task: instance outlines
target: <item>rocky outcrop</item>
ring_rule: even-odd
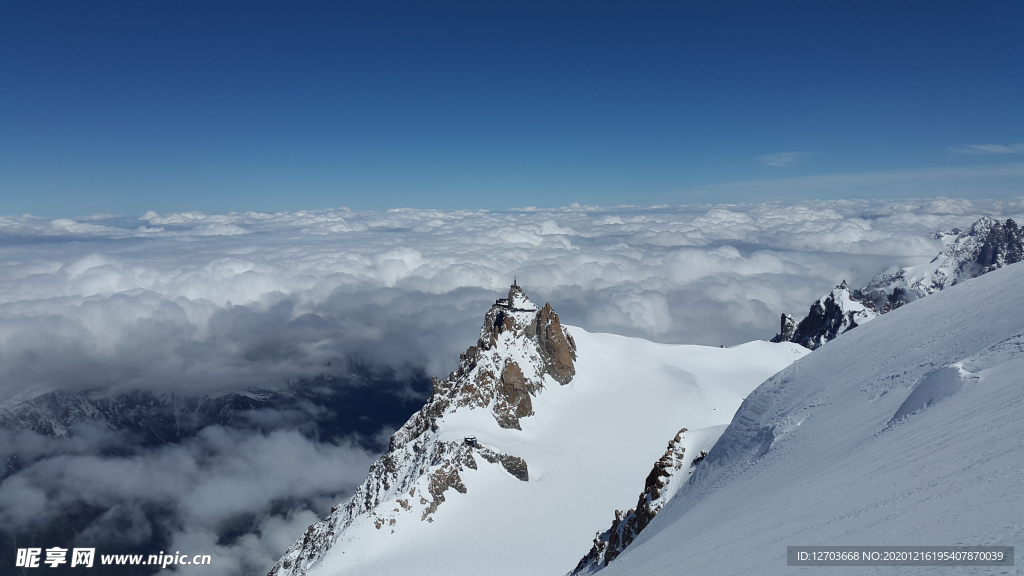
[[[991,224],[985,240],[977,256],[973,262],[972,277],[983,274],[1007,265],[1019,262],[1024,258],[1024,238],[1021,230],[1011,218],[1003,222],[996,221]]]
[[[783,318],[783,331],[771,340],[777,342],[791,341],[812,350],[839,336],[839,335],[872,319],[878,315],[870,301],[868,304],[852,296],[845,280],[828,295],[816,301],[811,307],[807,315],[793,330],[787,340],[786,335],[786,314]]]
[[[616,510],[610,529],[597,534],[590,550],[569,574],[573,576],[595,572],[606,566],[627,548],[669,501],[702,458],[694,459],[689,463],[682,442],[687,429],[683,427],[669,443],[664,455],[656,462],[645,480],[644,488],[639,497],[636,507],[627,511]]]
[[[495,417],[500,427],[520,429],[519,419],[533,414],[531,395],[531,388],[518,365],[514,362],[509,362],[503,370],[499,379],[498,396],[496,403]]]
[[[562,384],[569,383],[575,374],[574,362],[576,358],[576,347],[571,335],[562,329],[557,315],[549,304],[546,304],[537,315],[536,326],[537,337],[548,374],[558,382]]]
[[[513,284],[506,298],[499,299],[486,313],[478,341],[461,355],[458,368],[443,379],[433,379],[431,399],[392,436],[388,452],[372,465],[367,478],[346,503],[334,508],[326,519],[314,525],[287,551],[270,572],[271,576],[302,576],[356,523],[368,522],[378,530],[393,529],[402,522],[415,521],[433,522],[433,516],[445,501],[449,489],[464,494],[468,489],[461,475],[480,466],[497,465],[519,481],[529,481],[528,463],[518,456],[503,453],[486,446],[440,439],[447,419],[462,411],[486,410],[500,428],[521,430],[521,419],[533,416],[533,398],[551,384],[566,385],[575,375],[576,346],[570,334],[563,328],[550,304],[540,308],[533,304],[518,285]]]
[[[505,454],[499,453],[486,449],[481,449],[477,451],[488,462],[500,464],[508,473],[522,481],[529,481],[529,476],[528,467],[526,461],[522,458]]]
[[[792,318],[783,313],[780,331],[771,341],[776,342],[793,342],[814,349],[863,323],[911,302],[964,281],[1020,261],[1024,258],[1024,238],[1020,229],[1012,219],[1000,221],[983,216],[966,231],[956,229],[946,232],[936,232],[932,237],[943,241],[946,247],[928,264],[904,268],[894,273],[878,275],[860,289],[851,291],[846,286],[845,281],[828,295],[816,301],[805,318],[790,331]]]
[[[783,313],[781,316],[780,327],[780,332],[774,337],[770,341],[775,343],[792,341],[794,335],[797,327],[797,324],[793,316],[787,313]]]

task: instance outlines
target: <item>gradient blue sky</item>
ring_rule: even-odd
[[[0,5],[0,214],[68,215],[181,211],[289,210],[344,206],[360,209],[412,207],[505,209],[509,207],[752,201],[809,197],[1004,196],[1024,194],[1024,3],[1019,1],[949,2],[414,2],[1,0]]]

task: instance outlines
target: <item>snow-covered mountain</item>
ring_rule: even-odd
[[[878,275],[862,288],[851,291],[844,281],[830,293],[813,303],[807,316],[798,323],[787,313],[782,314],[779,333],[773,338],[772,342],[794,342],[813,350],[844,332],[904,305],[959,283],[1024,259],[1024,234],[1013,220],[1000,221],[983,216],[967,230],[954,229],[948,232],[935,232],[934,237],[943,241],[945,248],[928,264],[902,268],[898,272]]]
[[[792,342],[813,350],[849,330],[874,318],[880,314],[872,304],[853,297],[844,279],[844,281],[826,296],[817,300],[811,307],[807,315],[798,325],[790,314],[783,314],[780,333],[773,338],[771,342]]]
[[[1024,266],[1010,266],[957,285],[887,314],[816,351],[766,381],[748,396],[724,433],[669,504],[619,557],[601,572],[603,576],[624,574],[673,575],[682,572],[697,574],[792,574],[794,569],[786,566],[787,545],[1020,545],[1024,540],[1024,349]],[[856,573],[903,574],[908,568],[861,568]],[[992,573],[990,568],[957,568],[957,573]],[[815,573],[846,574],[850,569],[815,568]]]
[[[731,348],[667,345],[562,326],[550,304],[539,308],[514,284],[507,298],[500,299],[487,312],[478,342],[461,355],[458,369],[435,383],[430,400],[391,439],[390,451],[373,464],[367,478],[351,499],[335,507],[326,519],[310,527],[270,571],[273,576],[356,574],[560,574],[569,569],[608,521],[608,511],[628,507],[644,487],[642,471],[663,460],[665,470],[686,467],[718,437],[745,395],[762,381],[808,352],[800,346],[753,342]],[[663,459],[664,442],[679,434]],[[653,506],[661,506],[659,496],[651,492]]]

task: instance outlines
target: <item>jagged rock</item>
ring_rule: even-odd
[[[887,313],[913,301],[962,282],[1024,259],[1024,236],[1012,218],[1004,222],[983,216],[966,231],[955,228],[947,232],[936,232],[931,237],[941,240],[947,245],[929,264],[903,268],[897,272],[878,275],[863,287],[851,292],[844,282],[831,293],[815,302],[807,315],[796,327],[791,336],[787,339],[787,315],[783,314],[781,331],[772,341],[777,342],[792,341],[813,350],[845,332],[879,315]]]
[[[530,301],[520,286],[513,284],[506,298],[498,299],[486,314],[477,343],[461,355],[458,368],[443,379],[434,379],[430,400],[392,436],[388,452],[372,465],[367,478],[348,502],[337,508],[324,520],[312,526],[302,538],[290,547],[270,572],[271,576],[301,576],[326,553],[346,529],[361,516],[373,517],[373,525],[399,526],[406,512],[419,509],[418,520],[431,522],[449,489],[462,493],[468,491],[460,473],[480,466],[474,457],[478,455],[489,465],[498,465],[518,480],[529,481],[528,463],[520,457],[498,452],[488,447],[441,440],[439,434],[443,418],[460,410],[488,410],[500,428],[521,429],[520,419],[533,415],[533,397],[544,389],[546,376],[562,385],[569,383],[575,374],[575,344],[550,305],[539,308]],[[406,504],[394,505],[400,495]],[[411,499],[415,493],[421,494],[418,501]],[[391,501],[385,512],[381,505]]]
[[[795,319],[788,313],[781,314],[780,331],[776,336],[771,339],[771,342],[788,342],[792,341],[797,325]]]
[[[702,450],[697,457],[694,458],[691,463],[691,467],[694,467],[701,463],[706,457],[709,452]]]
[[[562,385],[567,384],[575,374],[576,346],[571,335],[562,329],[558,317],[548,303],[541,310],[537,317],[536,330],[548,374]]]
[[[815,302],[811,307],[808,314],[797,326],[790,340],[807,348],[813,350],[849,330],[872,319],[878,315],[871,306],[853,298],[845,280],[826,297]]]
[[[680,444],[687,429],[683,427],[669,443],[665,453],[654,465],[647,477],[636,507],[624,512],[616,509],[612,523],[609,529],[596,535],[591,549],[570,573],[572,576],[594,572],[601,569],[623,552],[668,502],[691,471],[693,465],[687,466],[685,462],[685,448]]]
[[[521,429],[519,419],[533,414],[530,388],[519,366],[514,362],[509,362],[501,373],[499,390],[501,397],[496,404],[495,416],[500,426],[504,428],[510,428]]]
[[[445,501],[444,492],[449,488],[453,488],[458,492],[464,494],[468,491],[459,474],[464,466],[474,469],[478,468],[467,447],[462,446],[456,449],[456,456],[447,460],[439,467],[429,474],[429,478],[427,490],[433,498],[423,512],[421,519],[427,519],[429,515],[435,512],[440,503]]]
[[[495,452],[490,450],[484,449],[479,452],[484,459],[492,463],[500,463],[505,470],[518,479],[522,481],[529,481],[529,476],[528,467],[526,462],[523,458]]]
[[[1019,262],[1024,258],[1024,239],[1021,231],[1012,219],[1007,219],[1005,223],[996,220],[991,226],[980,251],[974,262],[977,269],[974,276],[980,275],[1007,265]]]
[[[1016,223],[1012,220],[1000,221],[985,217],[977,221],[966,231],[955,229],[948,232],[933,234],[935,238],[940,239],[946,244],[942,251],[928,264],[904,268],[895,273],[879,275],[859,291],[863,297],[870,299],[880,306],[890,303],[893,309],[898,301],[907,303],[991,271],[1020,261],[1024,252],[1024,240]]]

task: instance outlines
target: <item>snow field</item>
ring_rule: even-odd
[[[646,474],[681,427],[690,428],[696,457],[700,446],[711,445],[750,389],[808,352],[797,345],[754,342],[731,348],[667,345],[607,334],[593,334],[572,326],[569,330],[577,343],[576,377],[564,387],[546,377],[545,389],[533,400],[535,415],[521,420],[522,431],[499,428],[488,411],[461,409],[442,418],[440,440],[459,441],[474,434],[482,446],[525,459],[529,467],[530,482],[523,482],[477,456],[478,469],[459,473],[468,491],[464,495],[450,488],[429,522],[420,521],[419,511],[399,512],[397,523],[377,529],[369,516],[359,518],[308,574],[320,576],[339,574],[565,574],[588,549],[596,531],[606,529],[614,510],[634,507]]]

